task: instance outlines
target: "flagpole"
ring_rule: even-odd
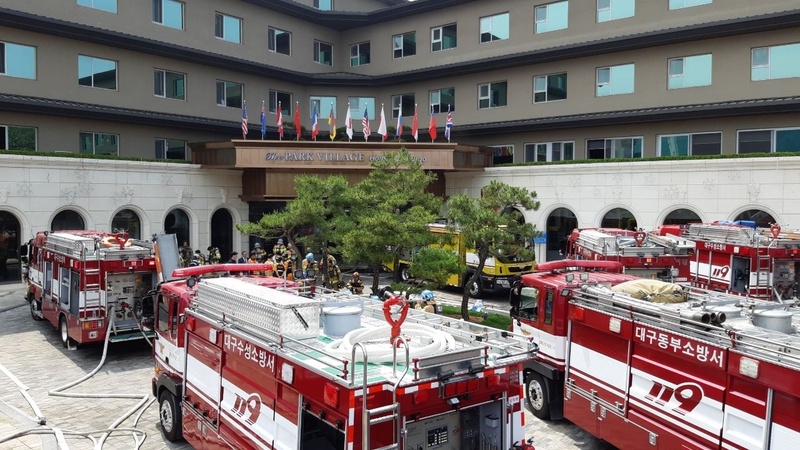
[[[296,137],[296,141],[300,142],[299,141],[300,133],[300,128],[299,124],[295,122]],[[296,104],[296,112],[299,112],[299,101],[297,101]],[[300,115],[296,114],[295,115],[295,120],[296,122]]]

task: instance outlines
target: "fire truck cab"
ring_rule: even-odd
[[[161,424],[168,440],[184,438],[195,448],[335,450],[378,449],[507,449],[524,440],[521,379],[521,364],[535,355],[536,347],[529,338],[514,333],[462,322],[411,308],[401,294],[382,302],[346,293],[320,293],[308,298],[295,287],[273,286],[256,276],[207,278],[192,277],[163,283],[154,299],[153,317],[157,335],[153,394],[159,399]]]
[[[65,347],[84,343],[104,341],[108,330],[110,341],[115,342],[147,337],[139,328],[139,321],[136,316],[142,298],[157,286],[156,265],[153,242],[128,238],[127,233],[110,233],[95,231],[78,230],[74,231],[40,232],[26,245],[22,247],[25,265],[26,297],[30,304],[31,314],[34,320],[46,320],[59,329],[62,343]]]
[[[674,296],[665,302],[638,288],[627,288],[634,283],[668,283],[639,279],[626,281],[596,272],[585,273],[587,262],[571,261],[580,272],[572,271],[567,260],[551,266],[539,265],[543,272],[522,276],[518,298],[512,298],[516,330],[533,335],[542,348],[538,358],[525,366],[527,404],[538,417],[558,417],[556,412],[589,432],[621,449],[763,449],[794,448],[800,440],[800,422],[797,415],[800,405],[800,309],[796,301],[780,303],[671,284]],[[526,294],[539,300],[535,306],[527,306]]]

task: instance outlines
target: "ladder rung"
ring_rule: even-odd
[[[371,415],[369,416],[395,411],[397,407],[396,404],[391,404],[383,406],[372,409],[367,410],[367,412]]]
[[[375,449],[371,449],[374,450],[392,450],[399,449],[399,445],[396,443],[394,444],[392,444]]]
[[[370,419],[369,423],[370,425],[371,426],[395,420],[398,416],[397,414],[395,414],[391,415],[383,416],[378,418]]]

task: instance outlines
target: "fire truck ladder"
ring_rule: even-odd
[[[367,409],[368,387],[368,359],[366,347],[360,342],[353,345],[351,360],[355,362],[357,348],[361,350],[363,358],[362,403],[362,446],[365,450],[399,450],[401,437],[401,422],[400,405],[397,400],[397,390],[402,380],[408,373],[410,366],[410,352],[407,342],[399,335],[392,340],[393,354],[393,377],[397,379],[392,389],[392,404],[371,409]],[[372,425],[393,421],[393,443],[374,449],[369,446]],[[401,343],[405,349],[405,370],[401,376],[397,378],[397,348]],[[355,383],[355,369],[351,373],[351,384]]]
[[[748,294],[755,297],[763,298],[772,296],[773,289],[772,282],[772,259],[770,255],[770,251],[774,246],[777,241],[773,240],[765,247],[759,247],[759,239],[755,239],[754,248],[756,255],[756,281],[755,286],[749,285]]]
[[[85,286],[84,284],[85,300],[84,305],[87,309],[94,308],[99,308],[101,305],[101,287],[100,278],[101,274],[99,260],[95,257],[87,256],[85,248],[81,256],[82,271],[85,275]]]

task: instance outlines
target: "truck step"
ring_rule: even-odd
[[[135,331],[130,331],[114,334],[111,335],[109,341],[113,343],[129,341],[141,339],[152,339],[155,333],[151,331],[148,331],[143,334],[140,330],[133,330]]]

